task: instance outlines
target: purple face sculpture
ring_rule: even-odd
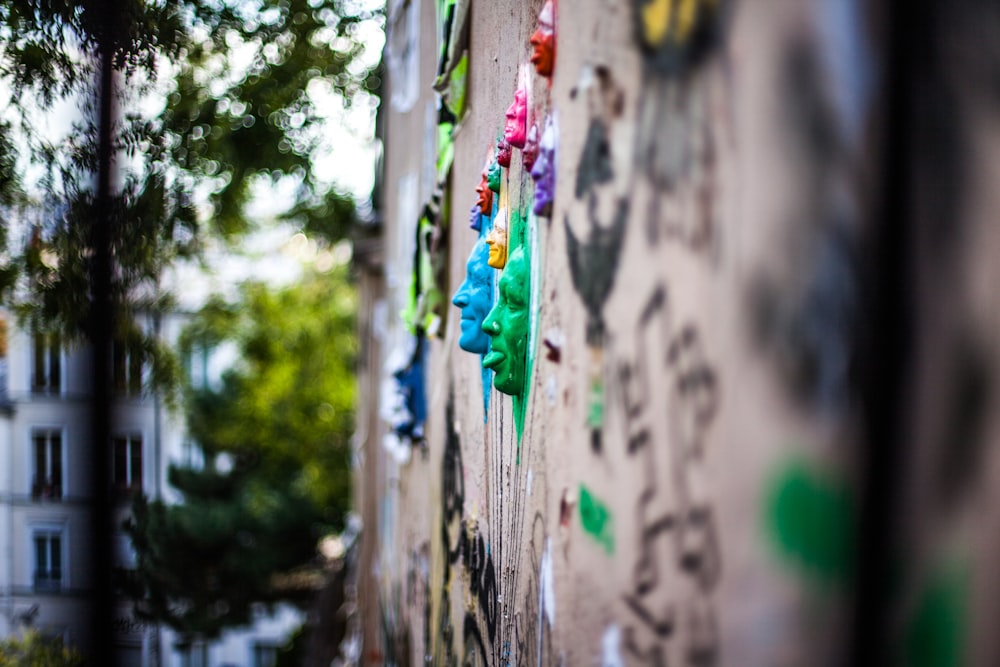
[[[497,161],[499,165],[506,168],[510,167],[512,156],[512,148],[505,138],[499,138],[497,145]]]
[[[539,131],[537,123],[531,125],[531,127],[527,133],[525,145],[522,151],[522,162],[525,170],[530,172],[533,167],[538,156]]]
[[[504,137],[510,145],[519,149],[524,147],[526,138],[527,112],[527,92],[523,89],[518,89],[515,93],[514,100],[506,112],[506,121],[504,129]]]
[[[531,177],[535,182],[535,197],[533,209],[537,215],[550,216],[554,196],[555,180],[555,164],[557,144],[557,127],[551,115],[546,121],[544,130],[539,145],[538,156],[530,172]]]
[[[472,206],[470,213],[470,228],[476,231],[480,231],[482,227],[482,215],[478,202]]]

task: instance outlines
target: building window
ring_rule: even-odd
[[[183,467],[198,470],[204,469],[204,452],[197,443],[190,439],[185,439],[182,446],[182,454],[179,462]]]
[[[142,388],[143,358],[140,350],[135,346],[114,340],[112,352],[113,366],[112,370],[115,393],[120,396],[141,396]]]
[[[278,650],[277,646],[268,644],[256,643],[253,648],[253,667],[273,667],[277,664]]]
[[[113,544],[114,550],[113,554],[115,566],[129,570],[134,570],[137,566],[136,554],[129,536],[121,534],[116,534],[113,539]]]
[[[188,372],[189,382],[192,389],[201,390],[208,388],[208,351],[206,347],[201,345],[195,345],[187,351],[185,360]]]
[[[177,655],[179,659],[181,667],[208,667],[208,659],[207,645],[203,642],[194,642],[190,644],[176,646]]]
[[[63,584],[63,554],[62,550],[63,540],[62,529],[51,528],[49,529],[36,529],[33,534],[34,554],[34,590],[39,591],[57,591],[61,589]]]
[[[143,443],[141,434],[132,434],[113,438],[113,451],[114,461],[113,478],[115,489],[120,493],[124,495],[142,491],[142,475]]]
[[[62,494],[63,467],[62,460],[62,442],[61,431],[35,431],[32,435],[34,467],[32,485],[32,499],[60,499]]]
[[[58,339],[54,334],[35,333],[33,337],[33,360],[31,384],[32,391],[36,393],[59,393],[61,386],[61,350]]]

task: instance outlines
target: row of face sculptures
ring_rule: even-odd
[[[490,235],[477,240],[467,260],[465,279],[453,296],[452,303],[461,310],[459,345],[465,351],[483,356],[483,366],[494,371],[494,385],[501,392],[512,395],[523,394],[526,367],[530,316],[530,267],[523,247],[517,247],[507,257],[506,230],[505,219],[498,214],[496,225]],[[495,304],[493,285],[497,265],[503,266]]]
[[[484,218],[493,220],[492,229],[475,243],[466,264],[466,276],[451,302],[461,310],[459,345],[465,351],[481,355],[483,367],[494,371],[494,386],[503,393],[518,396],[524,392],[530,320],[530,267],[524,247],[518,247],[508,254],[508,210],[500,203],[494,215],[494,200],[499,201],[502,169],[510,167],[514,147],[521,150],[523,168],[528,171],[535,184],[534,212],[538,215],[550,216],[555,182],[556,125],[552,117],[547,118],[542,129],[536,124],[528,125],[528,88],[521,82],[505,115],[503,135],[498,141],[495,153],[487,161],[476,189],[477,200],[470,212],[470,227],[481,233]],[[547,0],[539,15],[538,27],[529,40],[533,50],[530,60],[538,74],[548,79],[553,75],[555,60],[555,8],[552,0]],[[502,269],[494,304],[494,269]]]
[[[494,384],[499,391],[512,395],[522,394],[527,356],[530,298],[528,262],[522,247],[513,251],[500,278],[497,302],[493,304],[493,272],[486,260],[490,250],[484,239],[479,239],[473,248],[466,266],[466,278],[453,297],[452,303],[461,309],[459,346],[466,351],[484,356],[483,366],[495,371]]]

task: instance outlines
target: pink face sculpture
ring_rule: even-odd
[[[524,147],[526,138],[527,112],[527,95],[525,89],[519,89],[515,92],[514,100],[506,112],[506,121],[504,129],[504,137],[510,145],[519,149]]]
[[[530,172],[538,156],[539,144],[539,131],[537,123],[534,123],[527,133],[525,145],[522,152],[522,160],[524,169]]]
[[[538,18],[538,26],[536,30],[531,36],[529,41],[533,48],[533,52],[530,61],[535,67],[538,74],[544,77],[551,78],[554,69],[555,55],[555,32],[554,9],[552,0],[548,0],[543,7]]]
[[[509,168],[511,163],[512,155],[512,147],[505,138],[500,138],[497,144],[497,161],[502,167]]]

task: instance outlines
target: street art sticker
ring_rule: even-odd
[[[587,420],[591,433],[591,447],[596,454],[602,450],[602,438],[604,395],[601,369],[605,334],[603,308],[612,290],[617,272],[629,210],[628,198],[616,196],[609,186],[614,179],[607,127],[603,118],[596,116],[590,120],[587,136],[577,170],[574,193],[576,201],[583,204],[586,218],[587,238],[574,231],[569,212],[564,217],[568,261],[573,287],[582,300],[587,313],[586,340],[589,351],[589,397]],[[606,210],[599,203],[606,198],[611,200],[612,220],[601,219],[598,210]]]

